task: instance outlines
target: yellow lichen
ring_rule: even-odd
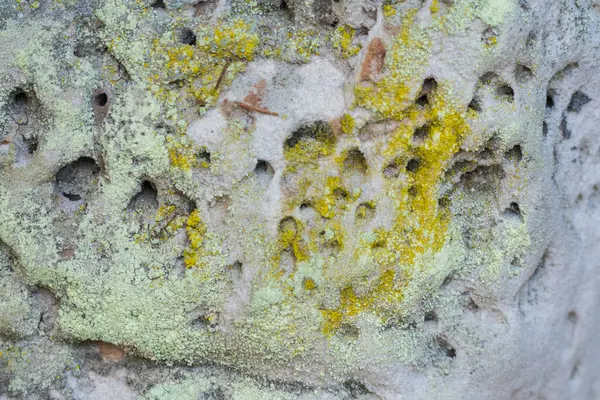
[[[353,132],[354,130],[355,125],[355,121],[353,117],[349,114],[345,114],[341,117],[340,121],[342,132],[349,134]]]
[[[198,267],[202,266],[206,253],[203,246],[204,237],[207,231],[207,228],[201,217],[199,210],[194,210],[188,217],[186,225],[186,232],[188,236],[189,245],[184,251],[184,263],[187,268]]]
[[[357,54],[361,48],[360,44],[353,45],[353,41],[356,31],[355,29],[348,25],[342,25],[337,28],[334,32],[332,40],[333,47],[340,52],[341,56],[346,59],[351,57]]]

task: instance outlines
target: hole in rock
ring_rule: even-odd
[[[554,97],[555,95],[553,91],[548,91],[546,98],[546,108],[548,109],[552,109],[554,106]]]
[[[333,143],[335,140],[332,129],[329,123],[322,121],[317,121],[312,123],[302,126],[295,130],[289,138],[285,142],[284,146],[288,149],[293,148],[302,142],[307,143],[314,141],[324,143]]]
[[[260,179],[266,181],[270,180],[274,175],[274,170],[270,163],[264,160],[257,160],[256,166],[255,167],[254,172],[259,178]]]
[[[93,105],[99,107],[104,107],[108,102],[108,97],[106,93],[102,92],[97,94],[93,97]]]
[[[365,202],[358,205],[356,211],[356,217],[359,219],[370,219],[374,217],[375,213],[375,205],[371,202]]]
[[[279,230],[280,234],[285,235],[290,235],[291,237],[295,237],[297,233],[297,223],[293,217],[289,216],[284,218],[280,221],[279,228]]]
[[[515,145],[505,153],[505,158],[506,158],[511,161],[515,162],[519,162],[521,161],[523,156],[522,149],[520,145]]]
[[[366,159],[363,153],[357,148],[353,148],[347,153],[346,157],[343,163],[345,171],[346,170],[352,171],[356,171],[363,174],[366,173],[368,167]]]
[[[56,181],[58,189],[65,197],[72,201],[77,201],[90,196],[95,192],[97,186],[98,176],[100,172],[100,168],[96,162],[90,157],[82,157],[61,168],[56,175]]]
[[[184,28],[180,30],[178,34],[178,38],[181,43],[193,46],[196,45],[197,40],[196,36],[192,30],[188,28]]]
[[[157,198],[158,194],[156,187],[152,182],[146,180],[142,182],[141,189],[132,199],[128,208],[141,213],[146,214],[153,214],[159,208],[159,203]]]
[[[429,124],[425,124],[414,131],[413,138],[413,142],[417,143],[418,144],[422,143],[429,137],[430,131],[431,128]]]
[[[547,137],[548,133],[548,126],[546,122],[544,121],[542,124],[542,133],[543,137]]]
[[[165,7],[165,5],[164,0],[156,0],[152,3],[151,7],[157,9],[164,9]]]
[[[358,381],[354,380],[349,380],[343,383],[344,387],[349,393],[350,398],[354,399],[361,398],[366,395],[372,394],[372,392],[362,383]]]
[[[491,85],[492,84],[498,81],[500,81],[500,79],[499,75],[493,72],[490,71],[485,73],[481,76],[479,80],[481,84]]]
[[[563,114],[561,120],[559,127],[561,134],[564,139],[570,139],[572,134],[571,130],[568,128],[567,119],[565,114]]]
[[[243,264],[239,261],[235,261],[230,267],[231,270],[236,272],[240,273],[242,272]]]
[[[522,218],[522,214],[519,206],[517,202],[512,202],[506,210],[505,209],[504,215],[508,217],[517,217],[521,219]]]
[[[446,209],[450,207],[451,203],[451,201],[449,197],[447,196],[442,196],[442,197],[438,199],[438,206],[443,209]]]
[[[499,165],[478,165],[474,170],[464,173],[460,178],[460,182],[466,189],[471,190],[488,191],[493,190],[504,176],[504,171]]]
[[[456,358],[457,353],[455,348],[448,343],[448,341],[442,338],[438,338],[437,343],[437,344],[439,348],[445,356],[452,359]]]
[[[110,104],[109,98],[106,92],[100,90],[93,93],[91,101],[94,117],[96,122],[99,123],[105,118],[108,113],[108,111]]]
[[[579,113],[585,105],[592,100],[584,93],[580,91],[576,91],[572,96],[570,101],[567,107],[567,111],[575,113]]]
[[[21,89],[17,89],[14,95],[13,96],[13,105],[17,108],[21,109],[26,107],[28,104],[29,99],[26,93]]]
[[[513,101],[514,99],[514,91],[509,85],[505,84],[496,88],[496,95],[504,97],[508,99],[506,100]]]
[[[432,77],[424,80],[420,91],[417,99],[415,103],[423,107],[429,104],[431,96],[437,88],[438,85],[436,79]]]
[[[474,97],[471,101],[468,106],[468,108],[478,113],[482,111],[482,109],[480,101],[476,98]]]
[[[515,68],[515,76],[517,81],[521,82],[525,82],[533,78],[533,72],[530,68],[525,65],[518,63],[517,64]]]
[[[30,138],[24,139],[24,143],[27,148],[29,154],[33,154],[38,148],[38,140],[36,137],[32,137]]]
[[[400,173],[400,168],[397,161],[393,161],[387,165],[382,171],[385,177],[392,179],[398,177]]]
[[[438,319],[436,314],[434,311],[430,311],[430,312],[425,313],[424,317],[424,321],[437,321]]]
[[[406,166],[406,170],[409,172],[416,172],[419,168],[421,165],[421,161],[418,159],[414,158],[409,160]]]
[[[211,153],[206,150],[202,150],[197,154],[197,158],[198,160],[201,164],[203,163],[210,164],[211,160]]]

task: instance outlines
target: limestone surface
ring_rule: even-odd
[[[600,399],[600,2],[596,0],[3,0],[0,4],[0,399]]]

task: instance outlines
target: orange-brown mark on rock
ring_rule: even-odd
[[[125,357],[125,353],[122,349],[115,345],[110,343],[99,341],[97,344],[98,351],[104,361],[117,362],[121,360]]]
[[[360,76],[361,80],[375,80],[376,76],[380,73],[383,68],[386,54],[385,46],[380,38],[374,38],[369,45],[361,68],[361,72]]]
[[[266,87],[266,80],[262,79],[254,85],[250,92],[243,100],[244,103],[257,107],[260,107],[262,102]]]

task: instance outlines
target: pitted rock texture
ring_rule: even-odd
[[[257,0],[66,0],[8,1],[0,7],[0,399],[253,399],[600,399],[599,289],[600,150],[600,4],[590,0],[385,0]]]

